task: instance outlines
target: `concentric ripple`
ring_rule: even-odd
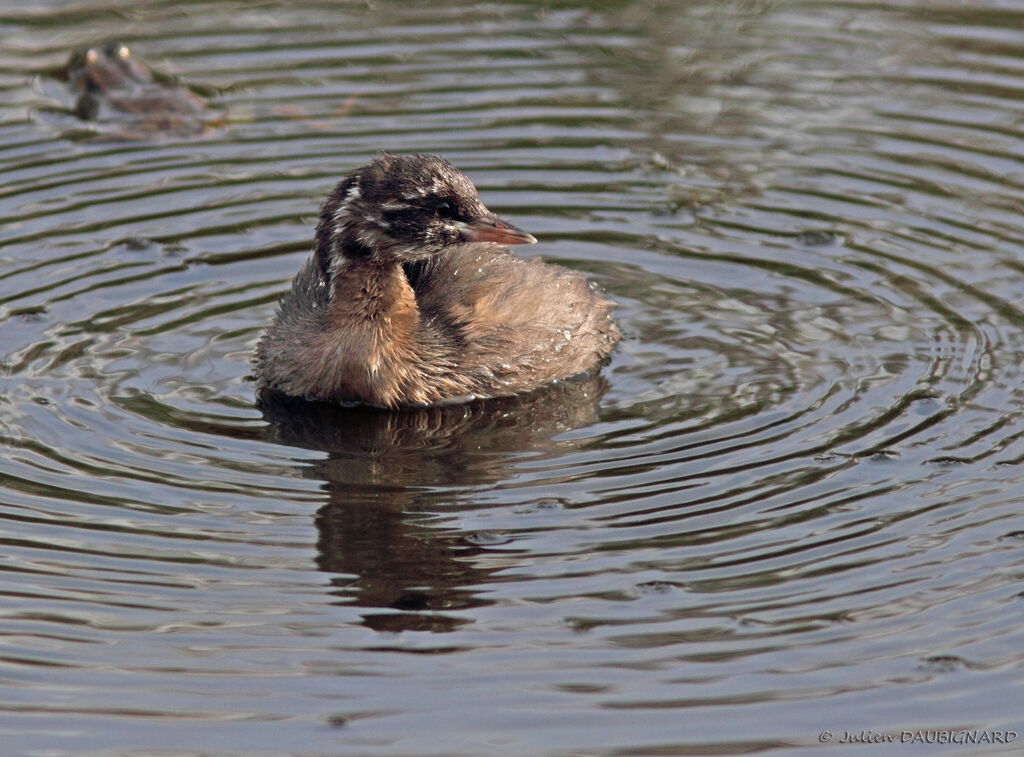
[[[644,1],[613,3],[418,4],[52,3],[0,11],[0,286],[0,680],[0,730],[10,754],[732,754],[812,748],[856,733],[977,732],[996,742],[1021,724],[1023,521],[1024,203],[1024,11],[1007,4]],[[341,176],[382,149],[442,153],[471,175],[488,206],[540,238],[532,253],[583,271],[620,303],[615,314],[625,338],[600,374],[513,400],[391,413],[283,401],[257,410],[249,377],[252,348],[309,248],[318,201]],[[201,134],[124,134],[77,120],[57,71],[73,48],[118,38],[159,73],[201,92],[224,118]]]

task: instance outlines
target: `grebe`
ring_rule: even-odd
[[[296,276],[275,317],[256,349],[256,375],[261,388],[307,399],[347,403],[366,403],[390,408],[513,395],[595,369],[621,337],[609,314],[612,304],[592,288],[581,274],[534,259],[525,261],[509,252],[505,245],[535,243],[534,237],[498,218],[483,205],[471,180],[446,160],[435,156],[384,154],[340,181],[321,208],[314,252]]]

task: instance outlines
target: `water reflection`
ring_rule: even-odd
[[[511,477],[513,460],[526,456],[547,456],[573,446],[557,439],[558,435],[596,421],[599,400],[607,389],[606,379],[599,375],[560,383],[519,398],[505,398],[465,404],[390,411],[366,407],[348,407],[304,401],[265,391],[260,399],[270,441],[325,452],[328,457],[309,463],[302,475],[322,481],[329,502],[316,513],[318,568],[335,576],[330,580],[343,603],[393,612],[364,612],[363,623],[377,631],[421,630],[446,631],[472,620],[460,611],[488,604],[477,587],[487,586],[493,569],[481,568],[473,558],[486,550],[474,541],[493,541],[487,534],[481,540],[438,521],[438,509],[452,511],[473,506],[473,490]]]

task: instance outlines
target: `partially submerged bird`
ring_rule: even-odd
[[[124,127],[126,136],[144,137],[165,133],[191,134],[205,131],[206,125],[218,115],[209,108],[206,101],[186,87],[158,80],[150,69],[134,58],[126,45],[116,42],[105,45],[75,50],[61,73],[77,98],[74,106],[75,115],[86,121],[110,121]]]
[[[432,155],[382,155],[340,181],[323,205],[316,231],[316,251],[301,269],[256,350],[256,376],[262,389],[313,400],[366,403],[390,408],[513,395],[595,369],[621,337],[608,313],[612,304],[595,291],[581,274],[537,260],[523,260],[503,245],[535,243],[533,236],[504,222],[483,205],[471,180],[446,160]]]

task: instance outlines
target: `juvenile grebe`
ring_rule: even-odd
[[[621,336],[609,315],[610,303],[592,289],[582,275],[564,268],[515,256],[503,245],[535,243],[534,237],[502,221],[483,205],[471,180],[447,161],[437,156],[384,154],[342,180],[323,204],[316,230],[316,250],[297,275],[256,351],[256,374],[262,388],[312,400],[366,403],[390,407],[513,395],[596,368]]]
[[[62,74],[76,98],[74,113],[83,120],[116,122],[125,128],[127,137],[155,136],[165,132],[187,134],[199,133],[218,115],[209,108],[207,102],[186,87],[157,80],[150,69],[134,58],[126,44],[112,43],[107,45],[84,48],[73,52]]]

